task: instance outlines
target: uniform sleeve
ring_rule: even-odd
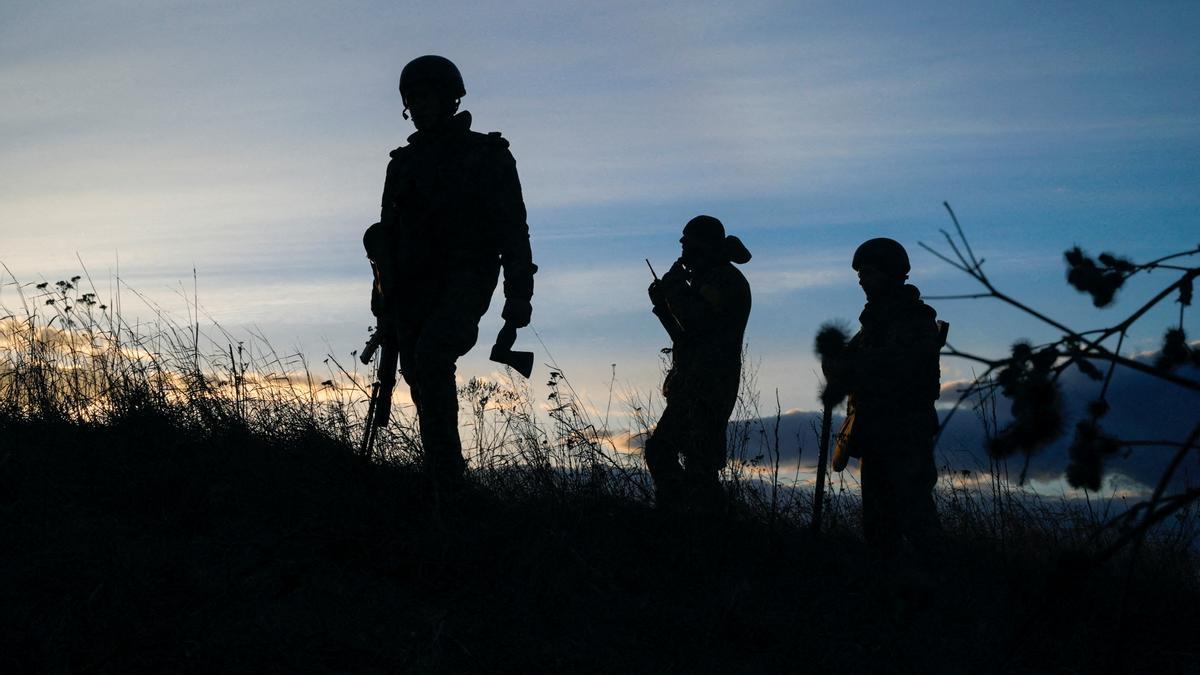
[[[391,232],[397,227],[399,210],[397,181],[400,173],[401,160],[398,150],[393,152],[387,168],[381,203],[380,221],[368,229],[363,241],[372,268],[374,280],[371,296],[371,311],[377,317],[383,315],[387,310],[387,300],[384,296],[384,288],[390,288],[393,282],[395,260],[392,251],[388,250],[386,233]]]
[[[666,291],[666,310],[689,340],[697,340],[723,326],[733,314],[737,300],[729,289],[723,289],[714,284],[680,284],[672,284]]]
[[[656,305],[652,308],[652,312],[659,320],[673,342],[677,341],[683,338],[683,333],[681,327],[667,305],[663,304],[661,305]]]
[[[506,299],[528,301],[533,295],[533,276],[537,270],[532,258],[526,211],[522,196],[515,160],[507,148],[498,148],[494,182],[489,207],[490,220],[498,235],[498,240],[504,274],[504,294]]]
[[[396,183],[400,172],[401,159],[394,154],[387,167],[383,192],[381,199],[381,207],[380,222],[389,228],[397,221],[399,205],[397,198],[398,191]]]

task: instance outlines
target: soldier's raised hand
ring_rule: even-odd
[[[651,282],[648,288],[648,294],[652,305],[656,307],[662,305],[665,301],[665,294],[661,283],[658,279]]]
[[[678,284],[685,283],[689,280],[691,275],[687,268],[683,264],[682,259],[677,259],[672,265],[670,269],[662,276],[662,281],[668,284]]]

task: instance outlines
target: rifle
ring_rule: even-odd
[[[393,340],[388,340],[384,329],[379,328],[371,335],[360,357],[361,363],[368,364],[372,361],[377,350],[382,349],[378,366],[376,381],[372,383],[372,392],[367,415],[367,425],[360,448],[360,455],[364,457],[370,456],[378,428],[386,426],[390,420],[392,397],[395,385],[398,360],[398,349]]]
[[[390,419],[392,393],[395,387],[398,358],[398,349],[394,332],[384,328],[389,323],[381,322],[370,336],[359,358],[364,365],[370,365],[378,349],[383,349],[378,366],[376,381],[372,383],[372,392],[368,409],[366,427],[360,448],[360,454],[365,457],[370,456],[378,428],[387,425]],[[396,264],[392,239],[395,235],[393,224],[385,224],[381,221],[369,226],[363,236],[363,244],[371,265],[374,284],[370,308],[377,316],[387,311],[382,294],[393,278]]]
[[[369,457],[373,447],[373,444],[376,433],[376,426],[374,422],[375,411],[377,406],[380,386],[378,382],[373,382],[371,386],[371,395],[368,408],[366,426],[359,449],[359,455],[362,457]]]

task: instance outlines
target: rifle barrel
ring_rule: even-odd
[[[380,386],[378,382],[372,384],[372,392],[367,414],[366,425],[360,447],[360,456],[368,457],[372,449],[376,426],[375,421],[376,410],[379,396]]]

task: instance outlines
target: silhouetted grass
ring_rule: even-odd
[[[1200,664],[1193,628],[1200,617],[1194,555],[1183,539],[1155,538],[1128,584],[1133,602],[1122,604],[1125,567],[1083,571],[1070,556],[1089,531],[1036,501],[1012,499],[999,508],[983,482],[963,483],[941,496],[950,541],[937,561],[875,560],[859,541],[852,492],[829,491],[830,527],[819,541],[805,533],[811,493],[779,479],[778,442],[761,457],[747,457],[750,434],[772,435],[768,424],[730,435],[734,460],[726,478],[734,505],[728,514],[704,518],[653,511],[639,459],[600,414],[581,404],[560,370],[550,377],[548,422],[528,390],[517,383],[474,380],[463,387],[464,438],[471,449],[470,487],[453,498],[434,494],[419,472],[412,418],[403,409],[369,458],[357,455],[366,378],[331,361],[315,376],[299,356],[281,357],[264,345],[211,340],[191,325],[128,326],[114,310],[72,301],[78,289],[47,288],[4,321],[0,369],[0,671],[599,672],[1076,672],[1102,668],[1189,673]],[[761,419],[752,396],[746,396],[740,417]],[[649,423],[653,404],[636,405]]]

